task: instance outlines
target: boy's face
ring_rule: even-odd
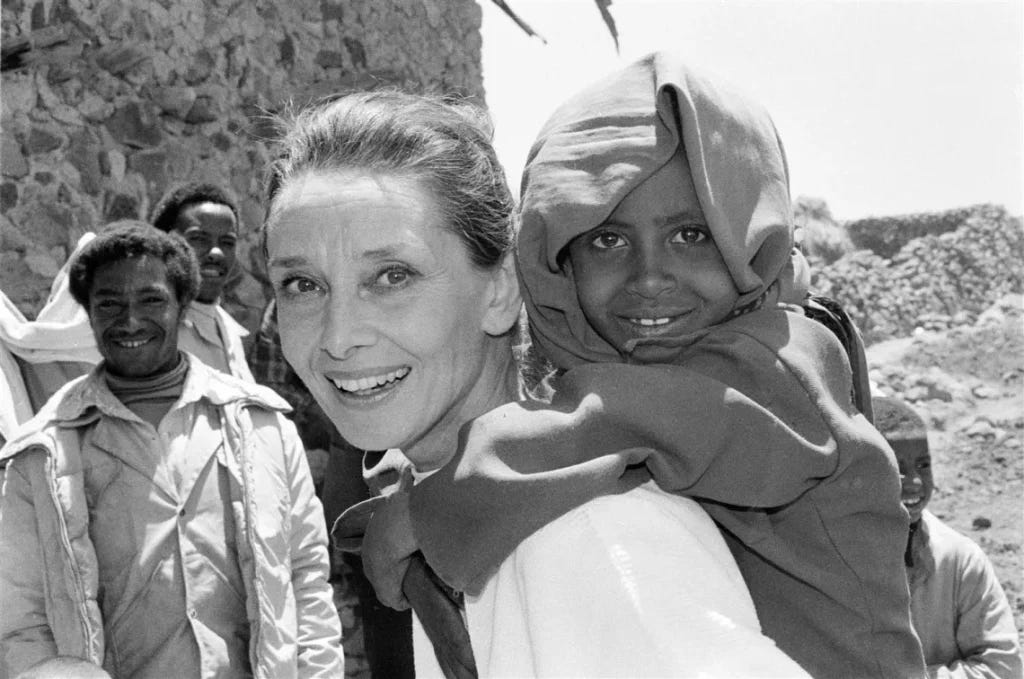
[[[235,216],[228,206],[212,202],[199,202],[186,205],[180,210],[174,224],[174,230],[183,236],[195,253],[199,263],[201,278],[201,284],[196,300],[209,304],[216,302],[222,291],[236,260],[237,226]]]
[[[568,246],[568,261],[584,316],[597,333],[625,356],[627,341],[640,340],[630,357],[641,364],[671,360],[663,348],[643,341],[679,337],[722,321],[735,306],[739,294],[707,226],[684,155],[679,151],[670,161],[627,195],[603,224],[575,238]]]
[[[888,440],[895,453],[901,478],[902,490],[902,501],[914,522],[919,520],[932,495],[934,487],[931,466],[931,460],[927,440],[920,438]]]

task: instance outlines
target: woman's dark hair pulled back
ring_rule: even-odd
[[[283,132],[279,141],[281,154],[272,166],[266,192],[267,217],[264,229],[272,228],[276,200],[285,184],[303,173],[347,170],[362,171],[372,174],[391,174],[419,181],[435,196],[447,228],[460,237],[475,265],[486,270],[497,265],[514,243],[513,199],[491,142],[493,128],[485,111],[472,104],[438,96],[412,94],[391,90],[348,94],[287,115],[278,120]]]

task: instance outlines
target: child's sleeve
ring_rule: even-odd
[[[551,408],[512,403],[475,420],[462,432],[458,454],[450,464],[412,490],[410,505],[415,536],[433,568],[452,586],[462,589],[502,561],[523,538],[568,510],[600,495],[628,490],[651,476],[666,490],[732,505],[756,508],[782,507],[833,474],[839,462],[835,428],[843,426],[853,412],[849,365],[839,341],[815,322],[774,311],[709,334],[676,365],[587,364],[573,369],[561,379]]]
[[[977,545],[971,543],[962,558],[958,560],[959,572],[959,585],[957,589],[956,642],[962,657],[944,666],[932,666],[928,668],[930,677],[966,679],[1020,679],[1024,674],[1017,633],[1008,601],[990,561]]]

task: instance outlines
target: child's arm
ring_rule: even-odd
[[[965,679],[1020,679],[1024,674],[1017,633],[1009,604],[990,561],[977,545],[971,544],[970,548],[957,563],[960,573],[948,575],[959,578],[955,635],[962,657],[947,664],[928,667],[930,677]],[[932,577],[941,577],[943,573],[937,573]]]
[[[832,475],[839,461],[833,428],[844,426],[853,414],[849,365],[840,343],[825,329],[809,320],[779,311],[750,315],[711,333],[686,353],[680,366],[583,365],[566,373],[551,408],[512,403],[477,419],[464,431],[455,460],[412,490],[410,507],[415,535],[428,560],[446,582],[459,589],[466,588],[503,560],[522,539],[558,516],[596,496],[631,488],[651,474],[666,489],[731,505],[766,508],[784,505]]]

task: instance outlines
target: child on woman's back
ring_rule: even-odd
[[[760,107],[697,75],[665,54],[655,54],[574,96],[552,116],[534,145],[525,171],[517,261],[535,344],[563,372],[550,408],[512,403],[475,421],[463,436],[463,449],[451,464],[410,491],[413,533],[428,561],[451,586],[472,591],[523,539],[561,514],[599,495],[622,490],[652,476],[663,489],[696,498],[719,525],[750,589],[764,633],[815,677],[912,677],[925,673],[919,644],[910,626],[908,589],[901,564],[908,522],[892,452],[851,399],[854,380],[844,347],[825,326],[807,317],[800,306],[806,294],[801,258],[794,254],[786,161],[773,124]]]

